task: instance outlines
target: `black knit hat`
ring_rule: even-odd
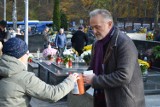
[[[10,38],[8,41],[3,44],[3,46],[2,50],[3,54],[4,54],[18,58],[18,59],[22,57],[28,50],[28,46],[27,45],[22,39],[14,37],[15,38]]]
[[[0,23],[1,26],[6,27],[7,23],[5,20],[1,20]]]
[[[78,29],[80,29],[80,30],[84,28],[83,26],[79,26]]]

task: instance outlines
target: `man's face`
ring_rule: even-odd
[[[49,30],[49,28],[46,28],[45,31],[48,32]]]
[[[91,18],[90,19],[90,25],[92,28],[97,40],[100,40],[104,38],[109,32],[112,27],[112,22],[113,21],[109,20],[104,19],[101,15],[97,15]]]
[[[23,63],[27,65],[28,64],[29,52],[28,50],[20,59]]]
[[[27,71],[28,60],[29,56],[29,51],[27,51],[23,56],[18,59],[19,60],[25,65]]]
[[[63,34],[64,30],[62,29],[60,29],[60,34]]]

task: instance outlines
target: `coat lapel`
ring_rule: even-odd
[[[108,47],[105,54],[104,58],[103,63],[108,63],[110,57],[113,51],[113,50],[112,46],[108,46]],[[109,45],[110,45],[110,44],[109,43]]]
[[[106,63],[104,64],[108,63],[109,59],[113,52],[117,44],[117,41],[119,34],[116,29],[116,32],[114,32],[112,37],[107,47],[104,58],[103,63]]]

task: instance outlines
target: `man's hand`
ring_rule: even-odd
[[[83,74],[84,82],[84,83],[88,84],[92,84],[93,76],[94,78],[95,74]]]

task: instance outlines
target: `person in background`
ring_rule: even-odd
[[[31,26],[28,26],[28,36],[29,36],[33,35],[32,28]]]
[[[133,42],[126,34],[121,32],[118,28],[114,26],[113,19],[111,14],[108,10],[102,9],[97,9],[90,12],[90,25],[92,28],[94,33],[97,40],[93,46],[92,53],[92,57],[89,69],[94,71],[93,72],[95,73],[88,75],[90,74],[83,75],[84,77],[84,81],[86,84],[90,84],[94,89],[94,107],[107,107],[145,107],[144,90],[142,76],[140,67],[138,61],[138,53],[136,48]]]
[[[0,42],[2,42],[2,45],[6,40],[7,36],[7,32],[6,28],[7,22],[5,20],[1,20],[0,23]]]
[[[27,45],[24,41],[19,38],[14,37],[16,38],[11,38],[6,42],[4,43],[2,51],[3,51],[3,54],[0,60],[0,93],[1,91],[0,98],[0,107],[28,107],[31,97],[34,97],[43,100],[51,102],[55,102],[59,100],[65,96],[74,88],[74,84],[77,79],[79,78],[77,73],[71,74],[67,77],[64,81],[57,85],[49,85],[42,81],[32,73],[27,71],[27,65],[28,61],[29,53]]]
[[[44,43],[44,49],[48,47],[49,39],[49,29],[50,28],[46,27],[43,32],[42,35],[43,35]]]
[[[84,31],[84,27],[82,26],[81,25],[78,29],[73,35],[71,39],[72,47],[78,52],[79,56],[83,53],[83,49],[85,45],[86,46],[88,44],[88,40],[87,35],[82,31]]]
[[[88,27],[88,29],[89,29],[87,33],[88,41],[88,45],[93,44],[94,43],[96,39],[92,29],[90,28],[92,27]]]
[[[159,29],[155,29],[154,32],[154,36],[155,34],[154,39],[156,41],[160,41],[160,27]]]
[[[56,35],[55,40],[55,45],[57,49],[58,47],[59,55],[62,56],[63,56],[64,49],[66,48],[66,44],[67,40],[66,35],[64,33],[64,29],[62,28],[60,28],[59,33]]]
[[[19,35],[17,36],[16,34],[16,32],[12,29],[14,28],[9,27],[11,28],[8,28],[7,40],[11,38],[15,37],[17,37],[15,36],[19,37]],[[17,29],[18,31],[18,28]]]

